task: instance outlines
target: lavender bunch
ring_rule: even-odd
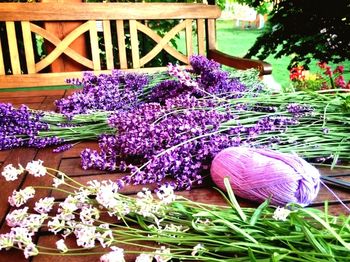
[[[81,153],[83,169],[94,168],[105,170],[114,170],[129,171],[131,174],[124,177],[120,184],[133,184],[162,183],[163,179],[168,176],[174,179],[173,186],[179,189],[190,189],[193,185],[201,183],[210,166],[211,161],[216,154],[227,147],[244,145],[248,146],[258,141],[260,135],[286,131],[290,127],[299,124],[298,119],[308,115],[308,107],[305,114],[285,112],[281,109],[270,116],[264,112],[263,107],[251,106],[249,113],[251,117],[256,112],[255,117],[246,118],[236,110],[232,110],[231,105],[212,99],[199,99],[189,95],[166,100],[165,105],[154,103],[143,104],[131,111],[120,111],[110,116],[108,123],[117,130],[115,135],[101,137],[99,143],[100,151],[86,149]],[[125,163],[125,159],[136,157],[141,161],[140,167]],[[272,144],[271,140],[262,145]]]
[[[42,131],[44,132],[49,129],[49,124],[40,120],[43,116],[43,112],[34,111],[30,110],[27,106],[23,105],[16,109],[10,104],[0,103],[0,150],[4,150],[22,146],[42,148],[51,145],[56,145],[63,142],[60,138],[56,136],[44,137],[39,137],[38,133]]]
[[[62,114],[29,109],[27,106],[23,105],[17,108],[10,104],[0,103],[0,150],[5,150],[20,147],[27,147],[42,148],[50,146],[54,146],[62,144],[66,142],[75,142],[88,139],[95,139],[102,133],[110,134],[114,132],[113,128],[109,127],[107,120],[108,112],[100,112],[96,111],[87,115],[77,115],[70,119],[68,119]],[[64,144],[53,151],[59,152],[70,148],[73,144]]]
[[[161,82],[153,88],[149,95],[149,101],[164,103],[167,99],[182,95],[190,95],[198,98],[208,96],[218,98],[232,98],[256,95],[262,92],[269,92],[264,87],[262,83],[258,80],[256,72],[250,72],[240,75],[231,71],[222,69],[219,63],[202,56],[192,56],[190,62],[192,69],[190,70],[185,70],[176,65],[168,64],[168,72],[170,79]],[[247,84],[242,83],[241,78],[245,83]]]
[[[132,111],[120,111],[110,117],[109,124],[118,131],[113,136],[103,136],[100,141],[100,151],[86,149],[81,154],[83,168],[96,168],[104,170],[118,170],[131,172],[120,183],[133,184],[162,183],[163,179],[168,176],[174,179],[174,187],[190,189],[194,185],[203,181],[211,161],[217,152],[230,146],[241,146],[263,148],[270,148],[283,152],[296,153],[310,161],[340,164],[339,160],[347,160],[350,147],[348,140],[350,117],[349,110],[342,110],[346,106],[350,96],[346,93],[310,93],[301,92],[293,94],[285,94],[249,96],[231,99],[197,98],[189,94],[166,100],[164,105],[155,103],[142,105]],[[139,165],[135,166],[124,162],[125,158],[139,158]]]
[[[60,99],[55,102],[57,108],[59,112],[69,117],[78,114],[88,113],[95,110],[114,111],[119,109],[128,108],[144,100],[149,90],[154,85],[161,81],[166,79],[167,75],[164,73],[146,74],[128,73],[118,70],[114,70],[109,74],[103,74],[96,76],[90,72],[85,72],[81,80],[75,79],[70,79],[66,82],[81,88],[80,90],[65,98]]]

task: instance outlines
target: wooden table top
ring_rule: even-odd
[[[0,151],[0,173],[3,167],[11,163],[16,164],[20,163],[23,165],[32,160],[36,160],[40,159],[44,161],[45,166],[56,168],[73,177],[80,182],[85,183],[90,180],[97,179],[97,180],[114,179],[121,177],[121,174],[116,174],[95,170],[82,170],[80,166],[80,151],[87,147],[92,148],[97,148],[97,142],[85,142],[79,144],[71,149],[61,153],[53,153],[51,148],[40,149],[26,148],[22,148],[4,151]],[[55,110],[54,101],[72,92],[71,90],[52,90],[48,91],[30,91],[0,92],[0,102],[11,103],[16,106],[23,104],[28,105],[31,109],[51,110]],[[11,210],[7,200],[12,191],[20,189],[30,185],[51,185],[51,181],[50,177],[35,178],[32,176],[22,176],[21,179],[11,182],[6,182],[1,176],[0,181],[0,233],[5,233],[9,231],[5,221],[6,214]],[[206,203],[221,204],[225,203],[218,192],[209,184],[205,184],[203,187],[197,188],[190,191],[178,192],[190,199]],[[329,211],[334,214],[347,213],[347,211],[323,185],[318,196],[312,205],[321,209],[325,200],[329,202]],[[78,257],[50,256],[40,255],[30,258],[34,262],[44,262],[53,259],[57,262],[62,261],[98,261],[100,255],[84,257]],[[22,251],[12,249],[9,251],[0,251],[0,261],[27,261],[24,257]],[[322,167],[321,173],[331,175],[344,180],[350,182],[350,170],[331,170]],[[56,242],[59,238],[53,235],[41,233],[36,241],[52,245],[54,247]],[[346,203],[350,203],[350,192],[341,188],[331,187],[334,192]],[[128,194],[136,194],[141,188],[141,186],[129,186],[122,191]],[[47,190],[42,190],[36,193],[36,199],[51,195],[51,191]],[[245,206],[255,206],[255,204],[239,198],[240,205]]]

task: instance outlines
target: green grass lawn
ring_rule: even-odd
[[[217,23],[217,39],[218,49],[222,51],[231,55],[242,57],[246,54],[249,49],[254,43],[256,39],[262,32],[262,30],[256,29],[246,29],[236,28],[235,21],[229,20],[219,20]],[[280,83],[283,88],[290,86],[289,76],[289,72],[287,68],[291,58],[287,56],[279,59],[276,59],[271,56],[264,61],[271,63],[273,68],[273,76],[278,83]],[[350,79],[350,61],[346,61],[341,64],[344,65],[346,71],[344,75],[345,78],[348,82]],[[316,66],[317,61],[315,59],[310,65],[310,71],[315,73],[318,71]],[[335,65],[330,64],[331,66],[335,68]]]

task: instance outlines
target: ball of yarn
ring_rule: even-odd
[[[258,202],[262,202],[271,197],[271,204],[280,206],[289,203],[297,203],[303,206],[310,204],[317,196],[320,186],[320,175],[317,169],[298,156],[278,152],[270,150],[238,147],[230,147],[218,153],[212,162],[210,173],[213,181],[220,189],[225,190],[224,181],[224,177],[228,177],[232,188],[235,194],[243,198]]]

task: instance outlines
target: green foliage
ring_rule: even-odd
[[[273,54],[275,58],[280,58],[284,56],[293,56],[288,68],[298,64],[302,64],[306,65],[310,63],[312,58],[321,61],[335,62],[336,63],[350,59],[350,42],[349,38],[350,24],[350,6],[348,0],[327,1],[309,0],[282,0],[275,4],[269,18],[269,22],[266,27],[264,32],[257,40],[253,46],[248,52],[247,57],[257,55],[260,59],[264,59]],[[262,0],[243,0],[238,2],[243,2],[255,7],[266,1]],[[271,0],[267,2],[274,2]]]

